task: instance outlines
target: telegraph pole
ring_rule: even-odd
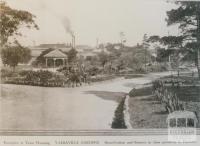
[[[197,65],[199,80],[200,78],[200,2],[197,2],[197,15],[196,13],[197,17],[197,45],[198,43],[197,47],[198,45],[197,52]]]
[[[147,37],[146,33],[143,38],[143,45],[145,53],[145,59],[144,57],[145,61],[145,71],[147,71],[147,64],[146,66],[147,62],[147,44],[146,43]]]

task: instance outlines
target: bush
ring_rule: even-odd
[[[165,65],[157,64],[156,65],[154,64],[152,65],[147,67],[147,70],[150,72],[161,72],[169,70],[167,69],[169,68]]]
[[[18,76],[18,72],[11,70],[5,69],[1,69],[1,78],[12,77],[14,77]]]
[[[18,64],[19,63],[27,63],[31,58],[31,50],[28,48],[22,47],[18,42],[17,44],[15,41],[14,46],[8,46],[4,47],[1,51],[1,58],[4,65],[7,65],[13,68],[15,68]]]
[[[89,68],[85,71],[91,76],[94,76],[100,73],[101,71],[102,73],[102,70],[95,66],[93,66]]]
[[[20,72],[20,75],[25,78],[26,81],[32,81],[32,82],[36,81],[40,82],[45,83],[50,79],[53,77],[53,73],[49,71],[46,71],[41,70],[37,71],[24,71]]]
[[[29,70],[27,71],[22,71],[19,73],[19,77],[15,76],[16,77],[10,77],[6,82],[6,83],[15,84],[21,84],[25,85],[40,86],[53,87],[64,86],[64,82],[65,80],[60,76],[53,73],[49,71],[42,71],[44,70],[34,71]]]
[[[184,110],[184,108],[182,104],[180,102],[176,94],[177,93],[170,92],[165,86],[163,82],[158,80],[158,81],[153,82],[153,84],[154,94],[159,101],[163,104],[164,104],[167,112],[170,113],[174,111],[180,110]]]
[[[146,74],[147,73],[145,69],[143,68],[136,68],[135,71],[137,73]]]
[[[124,105],[125,99],[124,97],[119,104],[115,112],[114,118],[112,124],[112,128],[115,129],[125,129],[128,127],[125,125],[124,116],[124,111],[123,113],[124,109]]]
[[[162,81],[156,80],[152,82],[152,87],[154,91],[164,86]]]

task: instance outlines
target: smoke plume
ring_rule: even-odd
[[[71,28],[71,24],[69,19],[66,17],[63,19],[62,18],[62,23],[65,29],[66,33],[69,33],[71,35],[72,39],[72,40],[71,44],[74,49],[75,47],[75,37],[74,33]]]
[[[74,33],[71,28],[71,24],[69,19],[66,17],[64,19],[63,17],[62,23],[65,29],[66,33],[69,33],[73,38]]]

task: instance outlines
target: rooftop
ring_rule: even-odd
[[[45,55],[44,56],[44,57],[51,58],[67,58],[67,55],[60,51],[61,50],[56,49],[52,51]]]

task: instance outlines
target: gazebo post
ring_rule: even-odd
[[[65,60],[66,59],[62,58],[63,63],[63,67],[65,64]]]
[[[68,66],[68,63],[66,57],[65,60],[65,66]]]
[[[54,61],[53,65],[54,63],[54,69],[55,67],[56,58],[53,58],[53,63]]]
[[[46,58],[46,67],[48,67],[48,63],[47,65],[48,61],[48,58]]]

